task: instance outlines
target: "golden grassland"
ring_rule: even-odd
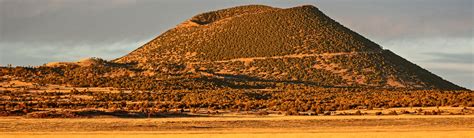
[[[281,133],[277,132],[259,133],[207,133],[184,134],[180,133],[176,134],[170,134],[136,133],[131,132],[123,133],[116,133],[114,132],[97,134],[83,133],[61,134],[34,134],[8,135],[4,135],[5,138],[15,137],[16,138],[20,137],[31,138],[61,138],[65,137],[74,138],[105,138],[109,137],[118,138],[154,138],[158,137],[163,138],[174,138],[178,137],[193,138],[209,137],[216,138],[232,138],[236,137],[251,138],[263,138],[267,137],[278,138],[296,138],[319,137],[332,137],[336,138],[341,137],[361,137],[365,138],[378,137],[391,138],[416,137],[420,137],[441,138],[448,137],[465,138],[472,137],[472,131],[411,131],[409,132],[350,132],[344,133],[332,132],[310,133]]]
[[[19,137],[51,138],[62,137],[79,137],[83,138],[108,137],[117,137],[121,138],[140,137],[146,138],[151,137],[273,137],[277,138],[284,137],[397,137],[474,137],[474,115],[444,115],[432,116],[410,115],[378,116],[279,116],[275,115],[271,116],[246,116],[224,115],[222,116],[200,117],[168,118],[136,119],[114,118],[65,119],[31,119],[19,117],[6,117],[0,118],[0,133],[2,138]]]

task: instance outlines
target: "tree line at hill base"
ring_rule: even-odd
[[[317,88],[310,90],[272,90],[245,90],[231,89],[209,90],[197,90],[193,91],[185,90],[156,91],[104,92],[79,91],[74,89],[69,92],[39,92],[17,91],[0,91],[0,115],[5,116],[50,117],[83,117],[101,115],[109,115],[123,117],[151,117],[184,116],[195,114],[242,113],[265,115],[271,113],[289,115],[330,115],[334,111],[351,110],[363,110],[384,109],[402,107],[438,107],[442,106],[461,107],[474,107],[474,93],[470,91],[450,91],[428,90],[398,91],[339,88]],[[449,112],[438,110],[437,111],[397,112],[387,114],[449,114]],[[364,112],[359,111],[352,113],[340,113],[337,115],[364,115]],[[473,111],[467,110],[455,114],[469,114]],[[380,116],[383,113],[375,113]]]

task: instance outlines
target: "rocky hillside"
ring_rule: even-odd
[[[121,64],[135,64],[138,68],[155,72],[169,72],[198,74],[213,78],[221,78],[225,80],[254,81],[297,84],[310,84],[315,86],[336,87],[402,88],[427,89],[459,89],[461,88],[402,58],[388,50],[384,50],[381,46],[354,32],[328,17],[317,8],[310,5],[284,9],[258,5],[249,5],[220,10],[199,14],[171,29],[127,55],[112,61]]]

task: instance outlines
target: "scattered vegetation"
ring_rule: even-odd
[[[433,107],[437,106],[470,107],[474,107],[473,93],[469,91],[440,91],[430,90],[408,91],[396,91],[338,88],[321,88],[317,89],[284,91],[250,90],[223,89],[219,90],[187,91],[180,90],[162,91],[98,92],[70,90],[72,92],[54,92],[0,91],[0,114],[4,116],[13,115],[26,115],[30,117],[71,117],[84,116],[86,111],[93,112],[98,115],[130,115],[146,117],[149,116],[160,116],[172,114],[199,113],[207,114],[228,112],[247,113],[249,112],[261,115],[265,115],[270,113],[292,115],[323,115],[327,112],[346,110],[370,110],[383,108],[385,109],[403,107]],[[438,111],[416,111],[420,114],[431,115],[437,115]],[[387,115],[407,114],[406,111],[399,112],[393,111]],[[341,114],[342,115],[362,115],[362,112],[358,111],[353,113]],[[472,111],[466,109],[464,112],[468,113]],[[99,111],[88,111],[86,110],[93,109]],[[380,115],[383,113],[375,113]]]

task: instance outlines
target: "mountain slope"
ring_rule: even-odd
[[[316,8],[312,6],[304,6],[287,9],[279,9],[260,6],[243,6],[198,15],[194,17],[173,29],[170,30],[128,55],[118,59],[117,62],[136,62],[148,59],[155,61],[159,58],[167,60],[188,61],[210,61],[231,59],[235,58],[275,56],[293,54],[346,52],[357,51],[380,51],[381,49],[378,45],[353,32],[326,16]],[[207,17],[223,12],[227,15],[233,15],[235,16],[211,17]],[[174,58],[187,53],[196,53],[195,56]],[[248,8],[248,13],[244,14],[232,13],[241,11]],[[208,21],[204,18],[216,18]],[[259,10],[251,10],[257,8]],[[207,24],[199,24],[205,22]]]
[[[139,68],[161,72],[166,72],[176,67],[180,67],[182,72],[189,72],[214,77],[244,81],[251,80],[290,83],[305,83],[319,86],[340,87],[406,88],[437,89],[460,89],[462,88],[441,78],[389,51],[383,49],[377,44],[352,31],[328,17],[315,7],[308,5],[285,9],[275,8],[258,5],[249,5],[214,11],[197,15],[159,36],[126,56],[113,60],[117,63],[135,63]]]

